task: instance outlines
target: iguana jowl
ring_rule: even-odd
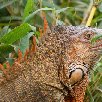
[[[83,102],[84,96],[85,91],[88,84],[88,72],[92,67],[99,56],[100,52],[100,48],[99,46],[102,42],[98,40],[94,45],[90,43],[91,38],[98,34],[102,33],[102,30],[88,27],[72,26],[55,26],[49,31],[44,36],[41,40],[37,47],[37,51],[33,54],[29,54],[27,62],[23,61],[20,65],[14,64],[12,68],[10,69],[16,69],[21,68],[21,71],[17,73],[17,74],[16,78],[15,75],[11,72],[13,71],[9,72],[11,79],[11,80],[6,81],[0,85],[0,102],[65,102],[63,101],[70,102]]]

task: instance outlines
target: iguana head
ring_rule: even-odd
[[[100,54],[101,54],[102,46],[102,39],[99,39],[93,42],[92,43],[92,39],[96,38],[95,37],[100,35],[101,33],[102,35],[102,29],[99,29],[87,27],[74,27],[76,28],[72,31],[75,33],[70,36],[71,46],[69,51],[68,54],[70,60],[74,60],[71,62],[76,61],[81,61],[91,65],[98,59]]]
[[[59,74],[61,82],[66,86],[69,87],[69,83],[72,86],[74,86],[77,82],[80,83],[80,81],[84,79],[84,76],[88,76],[88,73],[86,73],[90,70],[89,69],[93,68],[93,67],[95,63],[99,57],[101,53],[102,47],[102,39],[100,39],[96,40],[93,44],[92,41],[92,39],[97,36],[101,34],[102,34],[102,29],[91,28],[89,27],[72,26],[67,26],[69,27],[65,27],[66,31],[68,32],[63,34],[68,34],[69,36],[69,44],[67,54],[68,59],[67,62],[68,63],[66,67],[65,65],[64,68],[61,68],[60,75]]]
[[[72,96],[74,95],[75,97],[76,102],[83,102],[86,88],[88,84],[89,80],[88,82],[88,72],[91,67],[92,69],[95,63],[98,59],[101,53],[102,49],[102,39],[99,39],[95,41],[92,44],[92,38],[93,40],[96,36],[100,36],[102,33],[102,29],[99,29],[87,27],[73,27],[72,25],[71,29],[69,26],[70,42],[71,42],[70,45],[70,49],[68,51],[68,59],[69,59],[68,63],[68,67],[62,68],[64,69],[63,72],[65,73],[61,75],[62,79],[61,79],[63,84],[69,88],[67,89],[69,89]],[[71,85],[71,89],[70,87]],[[71,98],[70,100],[72,100]]]

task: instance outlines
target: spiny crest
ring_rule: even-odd
[[[36,38],[34,35],[32,38],[32,45],[29,51],[29,49],[26,49],[24,56],[24,58],[21,51],[20,50],[19,48],[18,51],[18,58],[16,59],[15,60],[12,66],[9,64],[9,62],[4,63],[4,65],[0,64],[0,70],[2,71],[1,74],[0,80],[0,84],[4,83],[8,80],[14,79],[16,76],[17,78],[17,76],[23,69],[22,62],[28,63],[28,61],[27,56],[31,54],[32,53],[36,52],[36,45],[37,47],[36,42]],[[42,29],[39,28],[40,36],[41,38],[46,31],[48,27],[48,24],[44,13],[43,17],[44,23],[44,28],[42,32]]]
[[[45,12],[42,11],[41,17],[43,20],[43,30],[40,28],[39,27],[40,36],[41,38],[43,34],[45,34],[48,28],[48,22],[47,21]]]
[[[0,80],[0,84],[2,84],[9,80],[15,79],[22,71],[24,68],[24,66],[22,66],[22,62],[28,63],[27,57],[30,53],[34,52],[35,50],[34,51],[31,49],[30,51],[26,50],[24,57],[22,57],[22,53],[19,49],[18,52],[18,58],[16,59],[15,60],[12,66],[9,64],[9,62],[4,63],[4,65],[0,64],[1,75]],[[35,49],[37,48],[34,48],[35,46],[33,48]]]

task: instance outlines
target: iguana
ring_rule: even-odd
[[[0,102],[83,102],[84,98],[85,91],[88,84],[88,73],[93,66],[94,66],[95,62],[99,57],[101,48],[102,40],[97,40],[93,45],[90,41],[92,38],[98,34],[102,33],[102,29],[98,29],[89,27],[79,26],[65,26],[61,25],[63,26],[55,26],[50,29],[52,30],[48,30],[44,36],[41,39],[36,47],[37,51],[28,55],[27,61],[23,60],[20,64],[16,61],[12,67],[13,68],[9,68],[9,65],[7,65],[7,69],[10,71],[4,70],[2,65],[0,65],[0,69],[2,70],[3,74],[1,77],[0,92]]]

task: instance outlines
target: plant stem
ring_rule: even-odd
[[[91,24],[91,22],[95,13],[96,9],[96,5],[93,5],[93,6],[90,13],[88,20],[86,24],[86,26],[90,26]]]

